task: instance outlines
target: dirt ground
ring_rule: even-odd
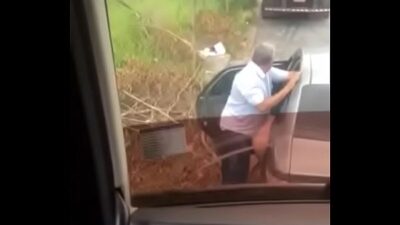
[[[130,140],[126,149],[131,193],[136,194],[160,193],[166,191],[189,190],[196,190],[213,187],[221,185],[221,173],[220,162],[213,149],[213,144],[199,128],[196,119],[184,120],[178,121],[184,125],[186,132],[187,145],[184,153],[167,157],[163,159],[144,159],[137,130],[133,127],[124,129],[125,138]],[[249,173],[248,183],[258,183],[262,182],[255,174],[251,174],[251,169]],[[250,161],[250,168],[255,166],[257,159],[252,155]],[[270,175],[267,183],[282,182],[271,176]]]
[[[157,58],[152,62],[143,62],[133,59],[127,61],[125,65],[117,70],[117,79],[126,147],[131,193],[136,194],[188,189],[200,189],[221,185],[221,177],[220,164],[212,148],[212,144],[205,136],[199,128],[195,119],[186,119],[196,117],[194,107],[195,100],[205,84],[202,77],[204,73],[203,68],[196,68],[202,63],[194,63],[192,49],[187,46],[214,44],[218,41],[225,43],[228,51],[235,58],[243,58],[253,41],[233,26],[233,21],[228,17],[204,10],[196,18],[196,43],[187,44],[170,37],[164,32],[155,34],[156,47],[171,56],[171,62],[167,61],[159,62]],[[184,153],[157,160],[144,159],[140,145],[139,134],[136,125],[157,123],[168,118],[182,122],[185,128],[187,144]],[[156,29],[149,32],[158,32]]]
[[[216,156],[212,150],[212,144],[203,137],[199,128],[194,120],[186,120],[181,122],[185,125],[186,133],[187,145],[184,153],[178,155],[170,156],[164,159],[153,160],[145,159],[144,160],[139,141],[139,136],[137,132],[130,129],[125,129],[124,132],[127,138],[131,140],[127,148],[127,154],[131,193],[138,194],[159,192],[172,190],[193,189],[200,189],[219,185],[221,181],[220,165],[218,162],[202,169],[202,167],[215,160]]]

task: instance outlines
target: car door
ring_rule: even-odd
[[[243,67],[243,65],[240,66],[228,67],[216,75],[216,76],[203,90],[198,97],[196,105],[197,113],[202,129],[210,136],[214,137],[217,136],[220,131],[219,124],[220,116],[222,112],[230,93],[231,87],[235,76]]]

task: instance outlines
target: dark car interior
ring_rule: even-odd
[[[311,203],[299,203],[293,204],[287,203],[273,204],[263,204],[262,202],[254,203],[232,204],[228,206],[188,207],[181,206],[169,207],[147,208],[139,209],[133,219],[131,225],[218,225],[280,225],[307,224],[327,225],[331,223],[328,219],[330,215],[329,208],[329,204],[317,202]]]
[[[136,205],[141,207],[132,215],[132,225],[159,225],[163,224],[200,225],[208,225],[221,224],[225,225],[268,224],[329,224],[329,204],[330,184],[305,184],[268,186],[261,184],[256,185],[254,184],[248,185],[244,184],[242,185],[226,186],[222,188],[217,188],[194,191],[173,191],[162,193],[155,193],[147,195],[137,196],[132,199],[132,204]]]

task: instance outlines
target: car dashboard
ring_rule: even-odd
[[[290,203],[280,202],[273,202],[265,203],[255,202],[251,203],[222,204],[210,205],[186,206],[165,207],[151,208],[139,208],[132,216],[131,225],[217,225],[215,224],[224,225],[286,225],[305,224],[310,225],[315,224],[322,225],[326,225],[330,224],[330,207],[329,202],[294,202]]]

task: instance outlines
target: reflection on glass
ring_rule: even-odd
[[[285,39],[297,34],[288,32],[294,21],[304,20],[304,27],[310,26],[307,19],[301,18],[274,22],[262,20],[259,15],[259,6],[256,0],[171,0],[167,1],[155,0],[138,1],[134,0],[107,0],[108,11],[119,95],[131,186],[133,194],[156,193],[174,190],[201,190],[229,185],[254,184],[323,183],[329,181],[330,106],[329,59],[324,54],[314,55],[302,48],[304,37]],[[281,41],[269,40],[261,34],[275,28],[275,35],[283,35]],[[290,58],[276,61],[276,53],[284,50],[293,52]],[[286,46],[298,46],[293,49],[286,49],[283,43],[288,40],[301,40],[297,44],[292,42]],[[264,22],[268,24],[275,22],[274,26],[263,26]],[[324,22],[314,26],[327,26]]]

